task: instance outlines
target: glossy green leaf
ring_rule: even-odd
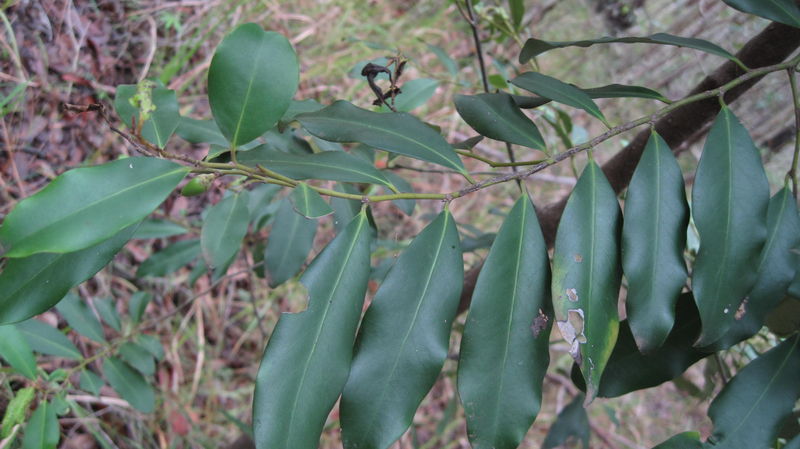
[[[409,247],[401,254],[377,292],[363,319],[359,332],[350,373],[341,400],[342,437],[345,448],[384,449],[401,436],[411,423],[416,409],[437,378],[447,355],[450,331],[457,309],[463,277],[463,264],[457,229],[450,211],[445,210],[413,240]]]
[[[103,371],[106,378],[113,389],[125,400],[133,407],[144,413],[151,413],[155,408],[155,396],[154,391],[141,374],[132,368],[126,363],[114,357],[109,357],[104,359],[103,364]]]
[[[275,217],[275,221],[271,229],[265,253],[266,270],[269,275],[269,283],[272,288],[279,285],[296,275],[301,268],[312,246],[318,223],[314,220],[308,219],[297,213],[288,199],[282,200]]]
[[[455,96],[455,104],[459,114],[469,125],[479,133],[489,138],[541,150],[546,148],[543,138],[535,124],[521,111],[509,94],[503,93],[493,93],[495,94],[459,95]]]
[[[250,215],[248,208],[248,191],[242,192],[228,196],[215,205],[208,211],[201,230],[201,245],[203,254],[207,264],[212,269],[226,265],[233,259],[240,249],[248,228]]]
[[[161,148],[165,147],[169,139],[175,131],[181,120],[175,91],[162,87],[156,87],[151,90],[152,102],[156,109],[151,114],[150,119],[144,122],[141,129],[141,135],[149,142]],[[133,106],[129,101],[137,92],[137,85],[118,85],[116,91],[114,103],[115,109],[121,120],[126,126],[131,127],[134,119],[139,121],[139,109]]]
[[[519,57],[519,61],[522,65],[536,56],[553,49],[573,46],[582,47],[588,47],[597,44],[622,43],[641,43],[666,45],[690,48],[723,57],[733,61],[742,66],[741,62],[729,52],[713,43],[700,39],[675,36],[664,33],[659,33],[644,37],[623,37],[619,38],[603,37],[596,39],[561,42],[550,42],[532,38],[528,39],[525,43]]]
[[[565,83],[555,78],[550,77],[537,72],[526,72],[511,80],[511,84],[541,96],[563,104],[582,109],[600,120],[607,125],[609,125],[599,108],[589,95],[588,95],[575,86]]]
[[[546,245],[532,204],[527,196],[522,196],[507,217],[496,238],[477,280],[463,334],[458,373],[458,391],[465,410],[468,435],[473,448],[516,449],[539,412],[542,394],[542,382],[549,363],[549,337],[553,317],[550,299],[550,271]]]
[[[360,317],[370,271],[370,247],[373,231],[364,210],[317,256],[300,279],[308,289],[309,301],[307,310],[297,314],[283,314],[271,336],[259,369],[254,399],[253,429],[257,448],[283,447],[316,449],[328,414],[339,396],[348,376],[357,326]]]
[[[222,133],[235,148],[255,139],[274,126],[287,110],[297,88],[299,77],[299,69],[296,54],[289,41],[279,33],[265,31],[256,23],[248,23],[239,26],[226,36],[217,48],[210,64],[208,76],[208,95],[212,114]]]
[[[751,362],[734,377],[711,403],[708,413],[714,424],[714,431],[709,440],[717,443],[714,447],[729,449],[767,448],[772,446],[787,417],[791,414],[794,405],[800,395],[800,383],[797,378],[800,371],[800,333],[781,343]]]
[[[147,306],[152,299],[153,295],[147,292],[141,291],[137,291],[129,298],[128,309],[129,315],[134,324],[138,323],[141,319]]]
[[[619,250],[622,219],[616,195],[599,167],[594,161],[590,161],[577,183],[568,201],[560,221],[555,243],[553,259],[552,292],[557,326],[570,347],[570,353],[580,367],[587,385],[587,402],[591,402],[597,394],[601,378],[617,338],[619,323],[617,306],[621,275]]]
[[[119,347],[119,356],[132,367],[141,373],[146,376],[153,375],[155,372],[155,363],[152,354],[146,349],[134,343],[126,342]]]
[[[592,99],[603,98],[640,98],[657,100],[666,103],[671,103],[668,99],[658,92],[654,90],[644,87],[632,85],[611,84],[594,88],[579,88]],[[550,102],[550,99],[542,97],[511,95],[517,106],[524,109],[536,108]]]
[[[24,429],[24,436],[22,442],[22,449],[55,449],[60,439],[60,427],[55,409],[51,403],[47,401],[42,401],[39,404]]]
[[[579,441],[581,449],[589,449],[590,430],[589,419],[586,411],[583,405],[585,399],[584,394],[579,393],[559,414],[555,422],[551,427],[542,445],[542,449],[550,449],[558,447],[579,447],[573,445]]]
[[[177,242],[152,255],[140,264],[137,270],[137,277],[143,277],[147,276],[162,277],[175,271],[185,266],[198,257],[201,252],[200,239],[192,239]]]
[[[182,116],[175,131],[178,136],[187,141],[194,144],[198,144],[205,143],[223,146],[227,146],[228,142],[221,132],[219,128],[214,120],[200,120]]]
[[[16,324],[16,327],[25,338],[27,342],[34,351],[44,354],[56,356],[75,360],[79,360],[83,357],[80,352],[70,339],[65,336],[61,331],[39,320],[33,318]]]
[[[695,363],[710,354],[692,346],[700,331],[700,319],[691,293],[683,293],[679,299],[676,308],[675,324],[665,342],[658,348],[645,355],[640,352],[627,320],[621,322],[617,341],[600,382],[599,397],[618,397],[633,391],[654,387],[679,376]],[[581,390],[586,388],[579,367],[573,365],[572,380]]]
[[[800,7],[792,0],[722,0],[729,6],[743,12],[756,15],[774,21],[800,28]]]
[[[100,390],[105,384],[100,376],[91,371],[89,369],[81,371],[79,382],[80,388],[96,396],[100,394]]]
[[[449,167],[461,173],[467,174],[463,164],[453,149],[438,132],[416,118],[406,113],[378,113],[359,108],[345,101],[338,101],[314,113],[299,114],[296,118],[308,132],[322,139],[337,142],[359,142],[380,149]]]
[[[266,145],[262,145],[239,155],[238,161],[243,164],[251,166],[262,166],[283,175],[297,180],[314,179],[330,180],[344,182],[354,182],[378,184],[394,188],[391,182],[373,165],[357,157],[347,153],[338,151],[327,151],[319,153],[299,155],[287,153],[273,149]]]
[[[106,342],[102,326],[100,322],[86,303],[78,296],[73,293],[69,293],[56,306],[58,310],[72,328],[82,335],[97,342],[104,343]]]
[[[330,202],[334,212],[334,223],[337,233],[345,229],[352,219],[358,215],[361,209],[362,205],[361,201],[347,199],[338,197],[331,197]],[[359,194],[359,190],[350,184],[336,184],[334,190],[344,193],[355,194]]]
[[[648,352],[660,347],[669,334],[675,319],[675,305],[688,276],[683,254],[689,217],[689,212],[682,173],[679,166],[667,144],[658,134],[652,133],[631,180],[625,202],[625,216],[622,235],[622,266],[628,282],[626,305],[628,321],[641,351]]]
[[[136,229],[135,225],[120,232],[108,240],[80,251],[63,254],[42,253],[20,259],[8,259],[4,270],[0,275],[0,324],[4,324],[22,321],[46,311],[60,301],[71,288],[90,278],[112,260],[115,254],[120,251]]]
[[[327,215],[333,213],[333,210],[316,191],[312,189],[305,183],[300,182],[293,190],[290,197],[292,203],[295,211],[299,214],[307,218],[314,219],[322,217]]]
[[[32,387],[24,387],[15,392],[13,398],[8,402],[2,418],[2,423],[0,426],[0,441],[4,440],[10,436],[14,427],[25,422],[27,412],[29,407],[35,396],[35,389]]]
[[[413,185],[404,178],[392,171],[387,170],[383,172],[387,178],[396,186],[399,192],[404,193],[414,193]],[[413,199],[398,199],[391,202],[407,215],[412,215],[416,205],[416,201]]]
[[[769,186],[758,150],[746,130],[728,108],[724,106],[713,124],[706,142],[696,173],[692,195],[692,215],[701,241],[692,276],[692,287],[701,317],[703,329],[696,345],[706,346],[718,340],[728,331],[741,304],[755,283],[757,274],[752,265],[758,258],[767,236],[766,221],[769,198]]]
[[[93,305],[104,322],[118,332],[121,332],[121,320],[117,311],[115,302],[113,298],[97,298],[93,300]]]
[[[697,432],[686,432],[675,435],[667,440],[654,447],[653,449],[702,449],[704,445],[699,439],[701,435]]]
[[[41,191],[19,203],[6,217],[0,232],[0,243],[6,252],[5,257],[19,258],[42,252],[67,253],[83,249],[106,240],[132,224],[139,222],[162,202],[188,171],[189,169],[167,160],[145,157],[134,157],[118,160],[94,167],[72,169],[59,176]]]
[[[768,315],[780,302],[786,293],[800,266],[800,256],[791,249],[800,247],[800,219],[793,195],[789,188],[784,188],[773,196],[769,203],[767,217],[767,239],[761,252],[756,268],[757,276],[756,283],[734,316],[734,321],[726,334],[706,350],[711,352],[727,348],[756,334],[763,325]]]
[[[135,239],[141,239],[164,238],[184,234],[188,232],[186,228],[170,221],[154,219],[147,219],[142,221],[132,238]]]
[[[440,83],[436,80],[427,78],[416,78],[403,83],[401,87],[401,93],[396,96],[393,104],[396,110],[402,112],[408,112],[425,104],[433,95]],[[390,110],[383,104],[380,109],[384,112],[388,112]],[[392,104],[390,99],[386,100]]]
[[[13,325],[8,325],[0,326],[0,356],[18,373],[30,379],[35,379],[37,375],[36,359],[23,334]]]
[[[325,106],[313,99],[307,99],[303,100],[292,100],[288,108],[281,119],[278,126],[280,131],[283,132],[285,127],[290,123],[295,120],[295,118],[298,114],[317,111],[323,108]]]

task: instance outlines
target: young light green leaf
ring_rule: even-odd
[[[309,187],[306,183],[300,182],[293,190],[290,197],[295,211],[299,214],[307,218],[314,219],[322,217],[327,215],[333,213],[333,209],[327,204],[317,192]]]
[[[56,449],[60,438],[60,427],[54,407],[49,401],[41,401],[25,427],[22,445],[22,449]]]
[[[215,51],[208,71],[208,95],[212,114],[222,133],[235,148],[255,139],[274,126],[287,110],[297,88],[299,77],[299,69],[296,54],[289,41],[279,33],[265,31],[256,23],[248,23],[239,26],[226,36]]]
[[[192,239],[177,242],[152,255],[140,264],[137,270],[137,277],[153,276],[154,277],[163,277],[185,266],[198,257],[201,252],[200,239]]]
[[[204,257],[209,267],[213,269],[227,265],[235,256],[238,252],[248,228],[250,215],[248,208],[248,191],[243,191],[225,198],[210,209],[204,221],[201,232],[201,246]]]
[[[188,232],[186,228],[170,221],[154,219],[147,219],[142,221],[132,239],[143,239],[164,238],[184,234]]]
[[[103,371],[106,378],[113,389],[125,400],[133,407],[144,413],[151,413],[155,408],[155,396],[154,391],[141,374],[132,368],[126,363],[114,357],[107,357],[103,363]]]
[[[73,293],[69,293],[64,298],[56,307],[72,328],[82,335],[100,343],[106,343],[102,325],[88,306],[81,298]]]
[[[743,12],[756,15],[767,19],[795,27],[800,28],[800,7],[792,0],[722,0],[729,6]]]
[[[710,352],[729,348],[735,344],[756,334],[762,327],[769,313],[780,303],[796,274],[800,265],[800,256],[791,249],[800,247],[800,219],[794,198],[789,188],[784,188],[773,196],[769,203],[767,217],[767,239],[762,250],[756,267],[757,277],[756,283],[736,312],[733,323],[726,334],[709,348],[703,348]]]
[[[547,149],[543,138],[535,124],[524,114],[520,110],[510,95],[505,93],[493,93],[495,94],[459,95],[455,96],[455,104],[459,114],[469,125],[479,133],[489,138],[541,150]]]
[[[227,146],[228,142],[221,132],[219,128],[214,120],[199,120],[182,116],[175,132],[179,137],[189,142],[196,144],[205,143],[223,146]]]
[[[587,413],[582,403],[585,399],[584,394],[579,393],[559,414],[555,422],[550,429],[542,445],[542,449],[550,449],[558,447],[574,447],[566,445],[580,441],[582,449],[589,449],[590,429],[589,421]]]
[[[0,275],[0,324],[12,323],[24,320],[48,310],[62,299],[71,288],[88,279],[104,267],[125,244],[134,233],[136,225],[125,229],[106,241],[77,252],[61,254],[42,253],[20,259],[9,259],[4,270]]]
[[[683,432],[685,433],[678,434],[661,443],[652,449],[701,449],[704,447],[703,443],[699,441],[700,436],[699,432]]]
[[[565,83],[555,78],[550,77],[537,72],[526,72],[511,80],[511,83],[521,88],[541,96],[566,105],[582,109],[600,120],[605,124],[610,127],[605,117],[591,97],[575,86]]]
[[[625,202],[625,216],[622,235],[622,267],[628,282],[626,305],[628,321],[641,351],[648,352],[660,347],[668,335],[674,323],[676,301],[689,276],[683,258],[689,213],[682,173],[667,143],[658,134],[652,133],[631,180]]]
[[[238,159],[240,163],[254,167],[260,165],[288,177],[299,180],[312,179],[334,180],[332,181],[369,183],[382,185],[395,189],[391,182],[373,165],[348,153],[337,151],[328,151],[311,154],[291,154],[273,149],[267,145],[262,145],[239,155]]]
[[[345,386],[341,402],[342,437],[345,448],[386,448],[401,436],[411,423],[415,410],[435,381],[447,355],[450,329],[456,313],[463,279],[463,263],[457,231],[452,215],[446,209],[413,240],[409,247],[402,253],[382,284],[364,317],[359,332],[349,377]]]
[[[175,91],[162,87],[155,87],[151,92],[152,102],[156,109],[150,114],[150,118],[143,123],[141,130],[142,137],[160,148],[164,148],[181,120]],[[137,85],[118,85],[116,91],[114,103],[115,109],[121,120],[128,127],[132,126],[133,119],[139,121],[139,109],[130,104],[130,100],[137,92]]]
[[[59,176],[41,191],[22,201],[9,213],[0,229],[0,244],[6,252],[5,257],[19,258],[42,252],[65,253],[77,251],[99,243],[110,238],[125,228],[140,221],[160,204],[188,172],[188,168],[167,160],[145,157],[134,157],[114,161],[98,166],[70,170]]]
[[[113,298],[97,298],[93,300],[93,305],[104,322],[118,332],[121,332],[121,320],[117,311],[115,302]]]
[[[32,318],[15,325],[25,338],[27,342],[34,351],[44,354],[57,356],[75,360],[79,360],[83,357],[80,352],[69,338],[68,338],[59,330],[39,320]]]
[[[550,300],[550,274],[547,250],[533,206],[526,195],[519,199],[507,217],[496,238],[477,280],[461,344],[458,374],[458,391],[466,412],[468,435],[473,448],[516,449],[539,412],[542,394],[542,382],[549,363],[549,338],[553,315]]]
[[[587,385],[587,403],[592,401],[597,394],[601,378],[617,338],[619,323],[617,303],[621,277],[619,249],[620,245],[621,215],[616,195],[599,167],[594,161],[590,161],[578,181],[568,201],[560,222],[556,238],[553,259],[552,292],[557,325],[563,337],[570,346],[570,353],[580,367]]]
[[[524,64],[534,57],[553,49],[573,46],[582,47],[588,47],[597,44],[622,43],[641,43],[666,45],[690,48],[702,51],[729,59],[746,68],[736,57],[724,49],[710,42],[701,39],[680,37],[663,33],[659,33],[644,37],[624,37],[620,38],[604,37],[595,39],[561,42],[546,41],[533,38],[528,39],[525,43],[519,57],[519,63]]]
[[[445,141],[443,137],[429,126],[407,113],[378,113],[359,108],[345,101],[338,101],[321,110],[311,113],[300,114],[296,118],[308,132],[322,139],[337,142],[359,142],[380,149],[438,164],[455,170],[463,174],[467,173],[461,161],[451,146]]]
[[[405,82],[402,86],[402,91],[395,97],[393,105],[397,111],[408,112],[416,108],[425,104],[433,95],[440,83],[436,80],[427,78],[418,78]],[[385,105],[381,105],[381,111],[387,112],[390,110]],[[392,100],[386,99],[391,104]]]
[[[0,326],[0,356],[17,372],[30,379],[35,379],[37,375],[36,359],[23,334],[13,324]]]
[[[301,278],[309,293],[308,309],[298,314],[283,314],[271,336],[259,369],[254,399],[253,427],[256,444],[259,448],[285,447],[315,449],[319,446],[319,439],[328,414],[339,396],[349,373],[353,345],[365,295],[370,269],[370,247],[373,232],[366,211],[362,211],[350,223],[314,260]]]
[[[153,295],[151,293],[142,291],[136,291],[130,298],[128,306],[129,315],[134,324],[138,323],[141,319],[147,306],[152,299]]]
[[[796,380],[800,369],[800,333],[795,336],[784,341],[750,363],[729,382],[711,403],[708,414],[714,423],[714,431],[710,439],[721,449],[744,449],[760,447],[766,448],[772,446],[787,417],[791,414],[794,405],[800,395],[800,383]]]
[[[102,378],[90,370],[86,369],[86,370],[81,371],[79,382],[80,388],[96,396],[99,395],[101,389],[104,384]]]
[[[709,345],[722,337],[731,326],[737,311],[756,281],[757,273],[751,265],[759,256],[767,235],[766,220],[769,197],[769,186],[758,150],[746,130],[727,107],[723,107],[711,128],[697,169],[692,195],[692,214],[700,239],[700,245],[692,276],[692,287],[702,320],[703,330],[696,344],[700,347]]]
[[[308,219],[295,212],[289,199],[283,199],[276,214],[265,252],[266,270],[269,275],[269,286],[274,287],[281,284],[295,275],[301,268],[312,246],[318,223],[314,220]]]
[[[146,349],[134,343],[128,342],[119,347],[119,354],[121,358],[131,366],[141,373],[146,376],[153,375],[155,372],[155,363],[152,354]]]
[[[25,422],[26,415],[30,404],[35,396],[35,389],[32,387],[26,387],[18,390],[13,397],[8,403],[5,410],[0,427],[0,441],[4,440],[10,436],[14,427]]]

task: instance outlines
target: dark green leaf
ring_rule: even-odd
[[[549,338],[553,315],[550,300],[550,274],[547,250],[533,206],[526,195],[519,199],[502,226],[477,279],[462,339],[458,375],[458,391],[465,409],[469,438],[474,448],[516,449],[539,412],[542,394],[542,382],[549,363]]]
[[[314,260],[300,279],[309,291],[309,302],[307,310],[298,314],[283,314],[271,336],[260,366],[256,383],[253,426],[257,446],[266,448],[279,447],[317,449],[324,424],[348,377],[353,345],[365,295],[370,268],[370,248],[372,231],[366,211],[362,211]]]
[[[296,118],[308,132],[322,139],[337,142],[359,142],[380,149],[439,164],[453,169],[463,174],[467,174],[465,168],[453,149],[440,134],[416,118],[406,113],[378,113],[359,108],[345,101],[338,101],[323,109],[313,113],[300,114]]]
[[[146,376],[153,375],[155,372],[155,363],[152,354],[146,349],[134,343],[127,342],[119,347],[119,354],[122,359],[141,373]]]
[[[527,40],[524,45],[519,57],[519,62],[523,64],[535,57],[543,53],[553,49],[573,46],[584,47],[588,47],[596,44],[619,43],[636,43],[659,44],[690,48],[702,51],[729,59],[742,66],[744,65],[734,56],[724,49],[710,42],[700,39],[675,36],[664,33],[658,33],[647,37],[624,37],[620,38],[606,37],[602,37],[597,39],[561,42],[550,42],[532,38]]]
[[[766,220],[769,197],[769,186],[758,150],[746,130],[728,108],[724,106],[712,126],[697,169],[693,188],[692,213],[700,239],[700,245],[692,275],[692,287],[704,328],[696,344],[704,347],[716,341],[728,331],[741,304],[755,283],[757,274],[752,265],[758,258],[767,236]]]
[[[21,322],[16,325],[17,329],[23,334],[27,342],[34,351],[44,354],[62,357],[75,360],[79,360],[83,357],[80,352],[75,346],[70,339],[65,336],[61,331],[41,321],[32,318],[28,320]]]
[[[296,55],[289,41],[279,33],[265,31],[256,23],[248,23],[239,26],[226,36],[215,51],[208,73],[208,95],[212,114],[222,133],[235,148],[255,139],[274,126],[287,110],[298,85],[299,69]]]
[[[270,280],[269,284],[272,288],[281,284],[295,275],[301,268],[312,246],[318,223],[314,220],[308,219],[294,211],[291,202],[287,199],[283,199],[275,216],[275,221],[270,232],[269,238],[265,253],[266,268]]]
[[[121,332],[121,323],[119,315],[117,311],[115,302],[113,298],[108,298],[102,299],[98,298],[93,300],[93,304],[103,321],[118,332]]]
[[[361,201],[347,199],[338,197],[331,197],[331,206],[334,211],[334,225],[338,233],[345,229],[352,219],[358,215],[361,209],[362,205]],[[355,194],[359,194],[358,189],[349,184],[337,184],[334,190],[344,193]]]
[[[72,328],[82,335],[100,343],[106,343],[102,325],[87,304],[78,296],[72,293],[68,293],[61,302],[60,301],[56,307]]]
[[[392,183],[373,165],[345,152],[335,151],[327,151],[319,153],[299,155],[287,153],[273,149],[267,145],[262,145],[250,151],[239,155],[238,159],[240,163],[251,166],[262,166],[283,175],[297,180],[316,179],[331,180],[345,182],[356,182],[377,184],[387,186],[394,189]]]
[[[263,183],[254,187],[249,193],[249,200],[248,209],[250,212],[250,220],[253,224],[254,230],[260,229],[265,224],[267,220],[274,212],[277,204],[273,200],[274,196],[280,191],[281,187],[277,185]]]
[[[200,255],[201,251],[200,243],[199,239],[192,239],[177,242],[152,255],[140,264],[137,270],[137,277],[143,277],[147,276],[162,277],[175,271],[185,266]]]
[[[41,401],[25,427],[22,445],[22,449],[55,449],[60,439],[60,427],[55,410],[52,404],[46,401]]]
[[[524,114],[519,109],[510,95],[505,93],[496,93],[494,94],[482,94],[469,96],[465,95],[457,95],[455,99],[456,108],[463,119],[474,129],[481,134],[489,138],[541,150],[546,148],[543,138],[535,124]]]
[[[136,291],[131,297],[129,301],[128,308],[129,316],[134,324],[138,323],[141,319],[147,306],[152,299],[152,294],[142,291]]]
[[[25,422],[28,409],[35,396],[35,389],[32,387],[26,387],[18,390],[14,395],[12,399],[8,402],[2,418],[2,425],[0,425],[0,441],[3,441],[10,436],[14,427]]]
[[[80,388],[96,396],[100,394],[100,390],[104,384],[102,378],[93,372],[88,369],[81,371],[79,383]]]
[[[17,372],[30,379],[35,379],[37,375],[36,359],[23,334],[13,324],[9,325],[0,326],[0,356]]]
[[[612,84],[593,88],[580,89],[592,99],[601,98],[641,98],[658,100],[667,103],[671,102],[658,92],[645,87],[628,85]],[[539,107],[550,102],[550,99],[542,97],[511,95],[517,106],[524,109],[530,109]]]
[[[228,146],[228,141],[222,134],[214,120],[199,120],[186,117],[180,117],[180,121],[175,132],[178,136],[187,141],[194,144],[206,143],[223,146]]]
[[[306,183],[300,182],[293,190],[290,197],[295,211],[299,214],[307,218],[314,219],[333,213],[333,209],[327,204],[317,192],[309,187]]]
[[[162,238],[185,234],[189,231],[182,226],[166,220],[151,219],[147,219],[142,221],[132,238],[135,239],[141,239]]]
[[[383,172],[388,179],[396,186],[399,192],[406,193],[414,193],[413,187],[407,180],[394,172],[388,170]],[[412,199],[398,199],[391,202],[407,215],[412,215],[415,209],[416,201]]]
[[[699,441],[700,435],[698,432],[683,432],[685,433],[678,434],[661,443],[652,449],[702,449],[704,445]]]
[[[141,374],[132,368],[126,363],[114,357],[107,357],[103,363],[103,371],[106,378],[113,389],[125,400],[132,406],[143,413],[151,413],[155,408],[155,396],[154,391]]]
[[[484,136],[478,135],[459,142],[454,143],[453,146],[454,148],[459,149],[469,150],[476,146],[480,142],[484,139]]]
[[[311,99],[299,100],[301,101],[292,100],[288,108],[279,122],[279,130],[282,132],[285,127],[295,119],[296,115],[303,113],[318,111],[324,107],[322,104],[315,100]]]
[[[592,401],[597,394],[601,378],[617,338],[619,323],[617,303],[621,277],[619,250],[621,225],[621,214],[616,195],[598,165],[592,159],[586,167],[570,196],[560,222],[555,244],[553,259],[552,292],[557,325],[563,337],[570,346],[570,353],[579,365],[588,386],[587,401]]]
[[[162,87],[154,87],[151,92],[152,102],[156,109],[150,115],[150,119],[144,122],[141,129],[141,135],[151,143],[161,148],[165,147],[169,139],[175,131],[181,119],[175,91]],[[133,119],[139,121],[139,109],[133,106],[129,101],[137,92],[137,85],[119,85],[116,90],[114,106],[123,123],[128,127],[132,126]]]
[[[305,139],[298,137],[297,132],[292,128],[288,128],[281,132],[275,129],[268,131],[263,137],[267,145],[278,150],[288,153],[301,155],[310,154],[314,152],[310,145]],[[258,147],[256,144],[253,148]]]
[[[748,13],[760,16],[761,17],[795,27],[800,27],[800,9],[793,0],[722,0],[727,4],[733,8]]]
[[[512,84],[541,96],[563,104],[582,109],[599,119],[608,126],[608,123],[599,108],[589,96],[578,88],[554,78],[547,76],[537,72],[526,72],[511,80]]]
[[[648,352],[660,347],[668,335],[674,323],[676,301],[688,277],[683,255],[684,251],[689,214],[683,177],[677,162],[666,142],[657,134],[652,133],[631,180],[625,202],[625,217],[622,236],[622,264],[628,283],[626,305],[628,321],[641,351]]]
[[[146,157],[134,157],[110,162],[99,166],[73,169],[59,176],[41,191],[22,201],[9,213],[0,229],[0,242],[6,251],[4,256],[19,258],[42,252],[67,253],[83,249],[106,240],[132,224],[139,222],[162,202],[187,172],[187,168],[166,160]]]
[[[800,435],[799,435],[795,437],[785,445],[783,449],[800,449]]]
[[[457,231],[452,215],[446,210],[413,240],[409,247],[402,253],[382,284],[366,313],[360,328],[350,374],[345,386],[341,402],[342,437],[345,448],[385,448],[401,436],[411,423],[415,410],[435,381],[447,355],[450,330],[457,309],[463,277],[463,264]]]
[[[136,228],[135,224],[107,240],[80,251],[64,254],[54,254],[46,253],[38,254],[21,259],[9,259],[4,270],[0,275],[0,325],[24,320],[48,310],[62,299],[69,290],[92,276],[105,266],[124,245],[133,234]]]
[[[248,228],[250,215],[248,208],[248,191],[243,191],[225,198],[210,209],[204,221],[201,232],[201,246],[204,257],[209,267],[213,269],[225,266],[233,259],[238,252]]]
[[[560,447],[566,443],[576,443],[580,441],[582,449],[589,449],[590,429],[588,416],[582,403],[585,401],[584,394],[579,393],[570,404],[565,407],[559,414],[557,419],[550,429],[542,445],[542,449],[548,449]]]
[[[151,335],[145,334],[140,334],[136,339],[136,343],[143,348],[150,352],[156,360],[160,360],[164,358],[164,352],[163,347],[159,339]]]
[[[715,447],[730,449],[768,448],[772,446],[785,420],[791,413],[794,405],[800,395],[800,383],[797,378],[800,371],[800,333],[786,340],[751,362],[728,383],[710,405],[708,414],[714,423],[714,431],[710,439],[718,444]]]
[[[767,218],[767,238],[756,266],[757,278],[756,283],[734,316],[734,320],[727,333],[710,348],[705,349],[711,352],[727,348],[757,333],[765,322],[767,315],[781,302],[800,265],[800,256],[791,249],[800,247],[800,219],[794,198],[789,188],[783,188],[769,202]]]
[[[417,78],[402,84],[402,92],[395,97],[393,105],[399,111],[404,112],[408,112],[416,108],[425,104],[434,94],[440,82],[433,79],[423,78]],[[380,108],[384,113],[390,110],[384,105]],[[393,100],[386,99],[391,105]]]

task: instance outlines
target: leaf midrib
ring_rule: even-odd
[[[257,45],[258,49],[258,54],[253,60],[248,83],[239,116],[233,136],[232,143],[234,146],[238,145],[238,137],[245,114],[245,112],[248,108],[252,86],[256,76],[256,71],[259,64],[265,53],[263,50],[263,45],[266,34],[262,32],[259,41]]]

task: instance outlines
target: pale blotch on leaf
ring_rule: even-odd
[[[555,321],[562,335],[570,346],[569,353],[578,364],[582,363],[579,345],[587,342],[584,332],[584,313],[582,309],[569,309],[567,312],[567,320],[561,321]]]
[[[565,292],[569,300],[573,302],[577,302],[579,299],[576,288],[569,288],[565,290]]]

